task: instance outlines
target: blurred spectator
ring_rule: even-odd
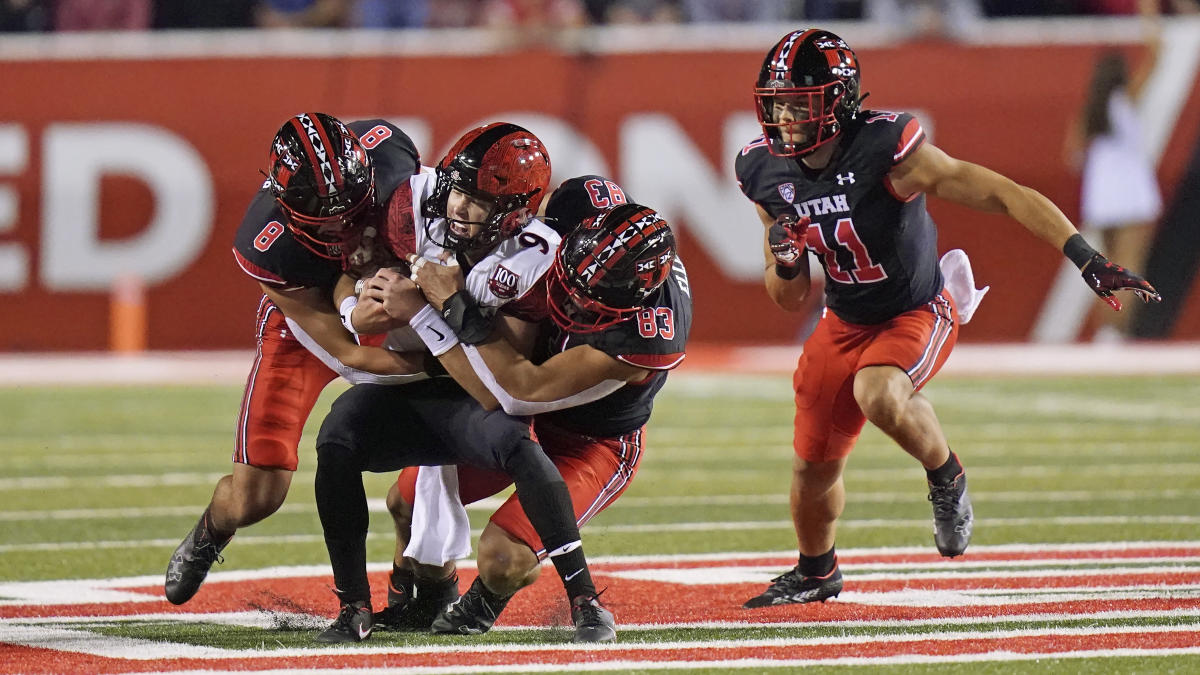
[[[430,3],[430,13],[425,26],[431,28],[459,28],[472,26],[476,24],[480,6],[479,0],[438,0]]]
[[[255,26],[255,10],[258,0],[157,0],[154,4],[153,27],[160,29],[220,28],[246,28]]]
[[[861,19],[863,15],[863,0],[804,0],[802,18],[819,21],[830,20],[840,20]]]
[[[14,32],[45,31],[51,29],[49,12],[43,0],[0,0],[0,32]]]
[[[865,0],[865,17],[886,26],[899,27],[915,39],[962,39],[977,31],[982,14],[979,0]]]
[[[1079,5],[1079,0],[982,0],[982,8],[987,17],[1069,15],[1083,12]]]
[[[803,18],[804,0],[775,0],[771,2],[746,2],[742,0],[683,0],[683,13],[686,20],[695,23],[720,22],[760,22],[783,21]]]
[[[54,28],[58,31],[122,30],[145,30],[150,28],[151,5],[150,0],[55,0],[54,5]]]
[[[673,23],[680,23],[684,18],[678,2],[671,0],[593,0],[587,2],[589,15],[593,17],[593,23],[606,24]]]
[[[261,0],[257,12],[257,22],[260,27],[267,28],[334,28],[347,27],[351,24],[353,5],[351,0]]]
[[[587,16],[581,0],[483,0],[480,17],[479,25],[493,27],[518,27],[531,30],[579,27],[586,25]]]
[[[427,26],[430,20],[430,0],[358,0],[356,8],[356,25],[366,28],[419,28]]]

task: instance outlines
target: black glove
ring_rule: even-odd
[[[776,218],[775,222],[770,227],[768,233],[768,244],[776,262],[776,274],[783,279],[792,279],[800,273],[800,267],[805,251],[805,239],[810,220],[807,216],[802,218],[793,213],[784,213]]]
[[[1086,284],[1102,299],[1119,312],[1122,306],[1119,301],[1112,292],[1122,290],[1131,290],[1144,302],[1161,302],[1161,296],[1150,283],[1140,276],[1110,261],[1100,253],[1094,253],[1081,269],[1082,276]]]

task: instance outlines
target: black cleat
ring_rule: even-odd
[[[181,605],[189,601],[198,591],[214,562],[223,563],[221,552],[231,539],[218,543],[213,540],[207,526],[208,510],[202,517],[175,550],[168,565],[164,587],[166,597],[172,604]]]
[[[571,617],[575,627],[575,632],[572,642],[579,643],[609,642],[616,640],[615,618],[612,612],[605,608],[599,601],[599,594],[575,596],[571,604]]]
[[[831,597],[838,597],[843,587],[843,579],[839,567],[835,566],[832,571],[823,576],[805,576],[801,574],[798,564],[795,568],[773,579],[770,587],[761,594],[750,599],[744,603],[743,608],[758,608],[786,604],[824,602]]]
[[[402,631],[406,632],[417,631],[422,632],[430,630],[435,618],[451,603],[458,597],[458,578],[456,574],[447,579],[431,582],[420,580],[407,589],[394,589],[389,582],[389,606],[374,615],[373,620],[376,627],[382,630]]]
[[[510,599],[498,596],[486,588],[478,576],[466,593],[447,604],[433,620],[430,629],[434,634],[477,635],[487,632],[492,626]]]
[[[937,485],[929,483],[929,499],[933,506],[935,543],[940,555],[947,557],[953,557],[963,554],[970,541],[973,525],[973,511],[971,502],[967,492],[965,473],[960,473],[953,482],[946,485]]]
[[[342,604],[338,615],[332,624],[315,638],[317,642],[326,643],[353,643],[360,642],[371,635],[373,628],[372,612],[369,601],[362,600]]]

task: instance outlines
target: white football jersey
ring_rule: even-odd
[[[532,290],[536,293],[528,299],[541,302],[541,285],[554,260],[561,238],[555,230],[535,218],[514,236],[501,240],[491,252],[472,267],[465,276],[465,288],[476,301],[486,317],[491,318],[503,305],[526,298]],[[409,178],[412,200],[414,247],[421,257],[432,263],[443,264],[454,260],[454,254],[435,242],[445,240],[447,225],[443,217],[427,221],[423,215],[421,205],[433,192],[437,181],[436,173],[424,166],[421,172]],[[292,321],[287,322],[299,341],[311,352],[350,382],[398,383],[408,381],[389,376],[380,376],[330,364],[340,364]],[[389,332],[383,346],[394,351],[418,351],[427,348],[410,327],[405,326]]]

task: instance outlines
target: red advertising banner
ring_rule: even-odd
[[[807,317],[784,314],[770,303],[762,288],[762,227],[731,177],[733,156],[757,132],[750,90],[763,54],[756,51],[600,53],[533,51],[461,56],[207,57],[4,60],[0,66],[0,350],[95,350],[109,346],[110,291],[120,280],[141,279],[147,299],[147,346],[151,349],[230,349],[251,345],[258,285],[237,268],[229,249],[244,208],[261,182],[270,139],[283,120],[299,111],[319,110],[350,119],[384,117],[395,121],[417,141],[427,164],[433,164],[462,130],[498,118],[523,123],[547,142],[558,181],[583,172],[603,172],[620,182],[633,198],[657,207],[676,225],[694,290],[696,341],[768,343],[794,341]],[[869,108],[915,111],[935,144],[954,156],[986,165],[1046,194],[1073,218],[1078,214],[1079,179],[1064,166],[1061,150],[1066,129],[1082,100],[1099,45],[983,46],[925,44],[859,50]],[[1003,217],[981,214],[930,199],[943,250],[963,247],[973,259],[977,282],[993,287],[962,341],[1027,340],[1063,257]],[[1189,81],[1159,169],[1168,202],[1186,166],[1200,128],[1200,96]],[[1200,312],[1190,310],[1175,326],[1174,338],[1200,339]]]

